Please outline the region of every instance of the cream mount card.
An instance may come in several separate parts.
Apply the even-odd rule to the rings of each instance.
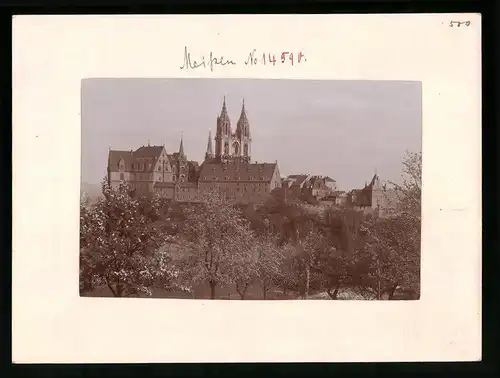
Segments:
[[[476,14],[406,14],[394,15],[45,16],[18,16],[13,19],[13,361],[17,363],[90,362],[247,362],[460,361],[481,360],[481,17]],[[314,273],[308,280],[309,294],[300,289],[293,300],[239,300],[239,293],[221,293],[234,301],[196,298],[115,298],[111,295],[80,295],[81,191],[87,183],[98,187],[104,174],[116,173],[117,182],[128,180],[139,188],[160,188],[179,203],[201,195],[200,186],[226,176],[223,169],[245,169],[220,165],[220,175],[202,173],[207,156],[249,159],[247,186],[234,186],[229,196],[259,203],[261,191],[291,186],[285,197],[289,203],[294,183],[316,198],[312,206],[342,206],[342,192],[361,212],[379,208],[372,178],[396,182],[403,150],[421,150],[421,249],[419,253],[418,300],[313,300]],[[158,170],[147,171],[150,156],[139,153],[155,146],[160,147],[161,179],[143,179],[140,175],[157,175]],[[327,176],[337,183],[335,200],[318,194],[328,183]],[[111,151],[119,151],[115,172],[109,169]],[[301,173],[308,177],[307,184],[294,182]],[[199,163],[201,170],[189,170],[189,162]],[[369,204],[361,201],[369,187]],[[309,179],[321,175],[320,184]],[[145,164],[144,173],[138,169],[137,164]],[[193,171],[198,181],[189,181]]]

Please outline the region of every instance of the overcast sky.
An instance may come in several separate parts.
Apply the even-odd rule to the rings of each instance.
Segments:
[[[131,150],[147,144],[156,145],[165,144],[169,154],[178,150],[181,133],[183,133],[185,152],[190,160],[202,161],[206,150],[209,128],[215,138],[217,118],[225,95],[233,131],[240,114],[243,97],[252,135],[252,160],[263,162],[278,162],[282,176],[303,173],[327,175],[335,179],[342,190],[360,187],[370,180],[376,170],[382,180],[398,180],[401,172],[401,160],[406,150],[421,151],[421,84],[417,82],[375,81],[322,81],[294,80],[216,79],[87,79],[82,81],[82,181],[91,184],[98,184],[106,172],[108,149]]]

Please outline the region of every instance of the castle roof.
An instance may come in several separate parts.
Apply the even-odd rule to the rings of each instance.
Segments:
[[[135,151],[133,152],[133,156],[137,158],[149,157],[152,158],[158,158],[162,152],[164,148],[163,146],[142,146]]]
[[[308,176],[309,175],[302,174],[298,174],[300,175],[289,175],[287,178],[287,180],[293,180],[291,187],[297,187],[302,185],[306,180]]]
[[[125,160],[124,161],[126,170],[131,170],[134,163],[144,163],[144,159],[150,159],[156,161],[159,157],[164,149],[164,146],[142,146],[135,151],[111,150],[109,151],[108,160],[108,168],[118,168],[118,164],[121,159]],[[154,168],[152,163],[151,167],[147,167],[146,171],[151,172]]]
[[[133,152],[131,151],[115,150],[111,150],[109,151],[108,162],[108,167],[117,167],[121,159],[123,159],[126,166],[129,166],[133,161],[134,159]]]
[[[357,206],[362,206],[364,207],[372,205],[372,190],[375,183],[378,178],[378,174],[374,174],[369,184],[365,185],[364,189],[355,189],[351,191],[351,199],[354,195],[353,204]]]
[[[277,163],[248,163],[235,161],[227,163],[219,163],[212,160],[204,162],[201,166],[199,181],[204,182],[225,182],[229,181],[248,182],[270,182],[274,174],[277,167]]]
[[[354,205],[363,207],[367,207],[372,205],[372,191],[370,186],[368,186],[363,189],[356,189],[351,192],[351,196],[354,196],[353,201],[352,201]]]

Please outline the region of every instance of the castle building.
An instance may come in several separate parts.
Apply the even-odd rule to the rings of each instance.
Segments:
[[[385,184],[381,183],[379,176],[375,173],[369,184],[365,184],[364,189],[355,189],[348,193],[347,198],[348,201],[355,209],[362,210],[366,213],[374,213],[383,218],[390,217],[394,212],[398,210],[398,197],[396,191]]]
[[[132,190],[141,195],[157,194],[163,197],[181,202],[197,202],[201,200],[201,195],[205,190],[218,189],[222,191],[228,201],[236,203],[262,203],[273,189],[281,187],[281,178],[277,162],[271,163],[261,163],[251,162],[251,138],[250,127],[243,101],[239,119],[233,132],[224,97],[221,113],[217,118],[214,152],[210,130],[204,161],[200,164],[187,159],[184,148],[182,135],[178,152],[169,155],[163,146],[143,146],[134,151],[124,151],[110,150],[108,160],[108,181],[110,186],[115,188],[126,183]]]

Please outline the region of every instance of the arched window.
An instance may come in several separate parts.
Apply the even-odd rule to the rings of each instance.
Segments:
[[[248,144],[245,143],[244,146],[244,156],[247,157],[248,157]]]
[[[225,142],[224,147],[224,154],[227,155],[229,154],[229,143],[227,142]]]
[[[238,143],[239,142],[235,142],[234,141],[233,146],[234,155],[239,156],[240,154],[240,147]]]

